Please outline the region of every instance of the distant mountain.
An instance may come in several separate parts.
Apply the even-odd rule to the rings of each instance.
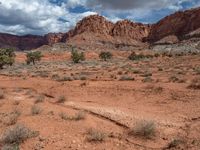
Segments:
[[[55,34],[57,33],[50,33],[44,36],[29,35],[21,36],[14,35],[2,33],[0,33],[0,47],[3,48],[8,48],[8,47],[17,49],[18,50],[29,50],[37,48],[43,45],[51,45],[55,43],[63,41],[62,40],[62,35],[65,35],[61,33]]]

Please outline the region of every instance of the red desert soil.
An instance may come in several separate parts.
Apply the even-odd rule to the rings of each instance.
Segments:
[[[166,149],[169,144],[176,140],[182,141],[170,149],[200,150],[200,91],[197,89],[188,88],[192,80],[199,77],[197,70],[200,65],[200,59],[199,55],[191,56],[163,57],[153,58],[149,60],[133,61],[126,60],[128,53],[121,51],[117,52],[113,51],[114,57],[111,61],[105,62],[98,60],[98,53],[94,52],[87,52],[86,61],[79,64],[73,64],[70,60],[70,54],[54,54],[46,53],[44,58],[35,66],[28,66],[24,64],[25,54],[21,53],[17,53],[16,64],[1,71],[0,80],[0,87],[4,94],[4,98],[0,100],[0,133],[13,126],[9,126],[4,123],[4,116],[16,110],[21,112],[16,124],[23,124],[35,131],[39,131],[39,136],[28,139],[19,146],[23,150],[38,150],[42,149],[47,150],[66,150],[70,149],[75,150],[93,150],[91,149],[100,150],[159,150]],[[127,132],[142,120],[149,121],[153,121],[156,127],[156,131],[154,136],[148,139],[136,135],[132,136]],[[92,128],[106,134],[106,136],[103,142],[89,142],[87,139],[87,129]],[[40,114],[36,115],[31,115],[31,108],[40,95],[44,96],[44,102],[34,104],[42,110]],[[61,113],[71,117],[85,110],[85,118],[80,120],[61,119]],[[57,102],[61,95],[67,100],[63,103]],[[64,80],[57,80],[62,77],[66,77]],[[128,80],[131,76],[135,80]]]

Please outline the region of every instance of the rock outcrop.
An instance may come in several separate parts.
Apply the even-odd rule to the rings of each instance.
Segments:
[[[63,42],[64,38],[63,40],[65,34],[61,33],[49,33],[44,36],[44,41],[45,39],[46,44],[52,46],[54,44],[61,42]]]
[[[196,9],[192,9],[184,11],[180,11],[173,14],[164,18],[157,23],[153,25],[149,34],[148,39],[151,42],[155,42],[160,40],[164,38],[165,37],[172,35],[177,37],[180,40],[184,39],[185,35],[191,32],[200,28],[200,8],[194,8]]]
[[[137,46],[147,45],[142,43],[144,37],[145,39],[148,35],[150,30],[150,25],[144,25],[140,23],[135,23],[128,20],[119,21],[115,24],[107,20],[103,17],[98,15],[92,15],[90,16],[85,18],[79,22],[77,23],[76,27],[68,32],[66,36],[66,41],[73,44],[76,44],[85,43],[86,45],[93,44],[95,48],[95,46],[103,44],[106,45],[117,47],[120,45],[129,46],[134,46],[139,47]]]
[[[110,33],[112,36],[116,37],[116,36],[120,37],[124,37],[131,38],[132,39],[141,41],[148,36],[150,29],[150,25],[146,25],[139,23],[135,23],[128,20],[121,20],[123,21],[118,21],[114,26]]]

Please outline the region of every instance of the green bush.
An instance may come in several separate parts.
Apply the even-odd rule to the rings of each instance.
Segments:
[[[3,69],[3,66],[8,65],[13,65],[13,64],[15,61],[15,54],[13,49],[0,49],[0,69]]]
[[[78,51],[73,48],[72,49],[71,54],[71,58],[74,63],[79,63],[80,61],[84,61],[85,60],[85,56],[83,52],[79,53]]]
[[[102,52],[99,54],[99,58],[105,61],[107,61],[107,60],[112,58],[112,56],[113,56],[111,52]]]
[[[39,51],[34,51],[36,52],[31,52],[27,53],[26,57],[27,57],[26,63],[28,64],[33,63],[35,66],[35,62],[38,61],[40,61],[42,57],[43,57],[41,52]]]

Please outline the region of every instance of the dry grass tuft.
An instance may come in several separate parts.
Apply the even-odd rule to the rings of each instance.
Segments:
[[[66,97],[64,96],[60,96],[57,101],[57,103],[64,103],[66,101]]]
[[[191,84],[187,87],[192,89],[199,90],[200,88],[200,77],[196,77],[198,78],[193,79],[191,83]]]
[[[0,142],[4,145],[12,145],[19,144],[26,140],[26,139],[38,136],[39,133],[37,132],[32,131],[28,128],[23,125],[19,124],[15,125],[14,127],[10,128],[9,129],[5,131],[1,137]]]
[[[43,95],[39,95],[41,96],[38,96],[34,102],[35,104],[44,102],[45,97]]]
[[[4,99],[5,96],[4,95],[3,89],[2,91],[0,88],[0,99]]]
[[[129,131],[129,135],[139,136],[145,138],[152,138],[150,137],[155,136],[156,130],[156,126],[154,122],[152,121],[143,120],[138,122],[137,122],[135,126]]]
[[[39,106],[35,105],[34,104],[31,108],[31,114],[34,115],[39,115],[42,111],[42,110]]]
[[[75,114],[76,115],[72,117],[72,120],[77,120],[75,121],[84,120],[86,117],[86,113],[83,111],[79,111],[79,112]]]
[[[106,134],[102,132],[92,128],[91,128],[87,130],[87,137],[86,137],[89,142],[103,142],[105,140],[106,136]]]

